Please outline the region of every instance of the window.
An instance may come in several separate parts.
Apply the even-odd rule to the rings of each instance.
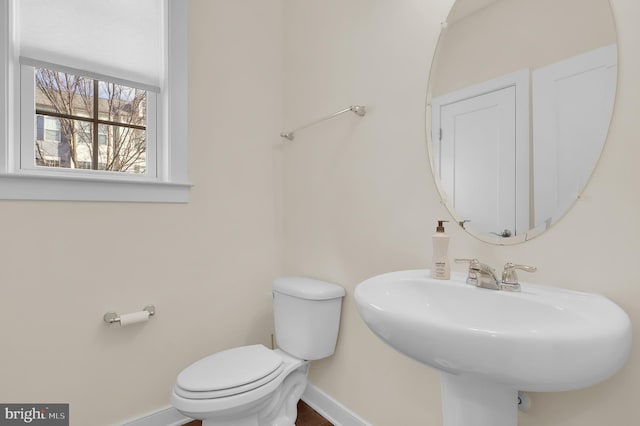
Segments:
[[[80,133],[79,137],[82,138],[82,142],[88,145],[92,145],[93,132],[91,124],[84,122],[78,122],[78,131]],[[108,142],[108,126],[103,124],[98,124],[98,145],[106,145]]]
[[[91,7],[77,8],[75,0],[59,0],[54,3],[47,0],[3,0],[0,6],[0,108],[0,199],[28,199],[187,202],[190,185],[187,180],[187,46],[188,0],[115,0],[106,4],[99,0],[85,0]],[[60,25],[66,21],[74,25]]]
[[[56,118],[46,117],[39,115],[37,117],[43,124],[43,135],[42,140],[45,141],[61,142],[61,127],[60,120]]]
[[[155,146],[155,140],[148,138],[147,125],[155,126],[155,118],[147,119],[146,106],[150,97],[155,103],[155,95],[144,90],[130,87],[121,84],[84,77],[70,73],[41,67],[32,67],[27,72],[34,74],[33,88],[35,95],[34,113],[36,126],[34,140],[23,139],[25,156],[21,156],[21,167],[25,169],[43,167],[56,167],[66,169],[93,170],[121,173],[145,174],[156,169],[147,165],[147,153],[154,151],[147,148],[150,144]]]

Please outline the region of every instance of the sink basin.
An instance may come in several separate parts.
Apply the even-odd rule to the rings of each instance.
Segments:
[[[562,391],[586,387],[607,379],[625,364],[631,345],[631,324],[628,316],[618,305],[601,295],[524,283],[520,293],[483,289],[466,284],[466,274],[452,273],[450,280],[433,280],[428,269],[388,273],[368,279],[356,287],[355,298],[359,313],[370,329],[385,342],[403,354],[442,372],[444,425],[464,425],[511,426],[517,424],[517,391]]]

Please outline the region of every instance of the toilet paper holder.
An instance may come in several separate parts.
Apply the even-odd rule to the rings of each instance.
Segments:
[[[105,322],[110,324],[118,322],[120,322],[120,315],[115,312],[108,312],[104,314],[103,318]],[[153,305],[148,305],[142,310],[147,312],[149,317],[154,316],[155,314],[155,306]]]

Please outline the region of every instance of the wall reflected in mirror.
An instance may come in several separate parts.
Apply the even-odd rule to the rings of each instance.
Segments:
[[[442,198],[458,223],[474,235],[486,241],[499,244],[510,244],[524,241],[546,230],[567,212],[583,190],[596,165],[605,142],[613,108],[617,73],[616,32],[609,0],[457,0],[444,24],[433,62],[429,83],[427,115],[430,160]]]

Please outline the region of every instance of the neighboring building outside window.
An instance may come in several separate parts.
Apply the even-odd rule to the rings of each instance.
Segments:
[[[42,117],[43,127],[43,135],[42,139],[46,141],[61,142],[61,128],[60,119],[48,117],[40,116],[38,117]]]
[[[45,68],[35,68],[34,74],[36,127],[35,136],[34,162],[36,166],[78,169],[100,170],[127,173],[144,174],[147,169],[147,118],[146,113],[147,91],[110,82],[93,79]]]

